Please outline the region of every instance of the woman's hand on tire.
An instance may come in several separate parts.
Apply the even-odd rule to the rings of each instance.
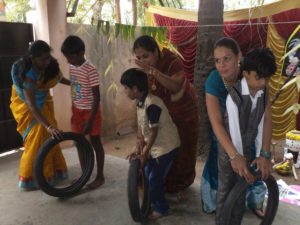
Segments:
[[[62,132],[63,134],[63,131],[51,126],[50,125],[47,129],[48,133],[50,133],[53,138],[59,140],[61,140],[63,137]]]
[[[268,179],[269,175],[270,176],[272,169],[272,165],[270,161],[270,160],[267,159],[261,156],[257,158],[252,162],[252,165],[256,164],[257,170],[261,172],[261,179],[264,180]]]
[[[244,177],[247,182],[247,183],[252,184],[255,180],[255,178],[251,173],[247,167],[246,159],[241,155],[240,156],[235,158],[230,161],[231,163],[232,168],[234,172],[238,174],[239,176]]]

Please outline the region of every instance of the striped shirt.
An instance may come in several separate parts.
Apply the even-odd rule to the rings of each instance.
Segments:
[[[77,67],[73,65],[69,65],[70,76],[72,96],[72,102],[75,107],[79,109],[92,109],[93,98],[92,87],[98,86],[100,82],[99,81],[99,75],[96,69],[92,64],[87,61],[85,61],[82,65]]]

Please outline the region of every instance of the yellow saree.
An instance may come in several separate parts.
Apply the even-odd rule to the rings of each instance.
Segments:
[[[15,81],[12,89],[11,102],[10,107],[17,124],[17,130],[23,137],[24,151],[21,157],[19,175],[19,187],[27,189],[37,187],[34,177],[33,166],[34,161],[39,149],[46,139],[48,139],[50,136],[46,129],[41,124],[37,122],[24,100],[23,92]],[[56,146],[47,157],[44,164],[44,175],[49,181],[53,181],[56,178],[64,178],[67,174],[67,168],[66,163],[59,146]],[[43,115],[51,125],[56,126],[56,121],[54,115],[54,108],[52,98],[49,92],[49,89],[56,85],[60,76],[58,76],[45,84],[41,82],[37,82],[36,87],[36,95],[40,94],[40,91],[45,97],[43,100],[40,110]]]

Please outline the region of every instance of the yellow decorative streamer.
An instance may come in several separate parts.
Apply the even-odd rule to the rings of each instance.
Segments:
[[[293,85],[288,88],[283,90],[275,102],[272,106],[273,133],[272,134],[274,139],[284,139],[287,132],[296,128],[296,119],[295,115],[291,112],[283,116],[283,114],[287,108],[298,101],[298,94],[297,90],[296,85]],[[279,60],[284,55],[285,49],[285,40],[278,34],[276,29],[274,25],[270,24],[268,26],[267,45],[273,52],[276,58],[277,66],[277,70],[275,74],[272,78],[269,83],[269,89],[270,97],[271,99],[282,86],[285,81],[286,77],[282,76],[282,72],[283,62]]]
[[[279,0],[279,1],[261,6],[247,9],[234,10],[230,11],[224,11],[224,21],[228,22],[231,21],[246,20],[254,18],[258,18],[267,16],[268,17],[275,14],[286,11],[291,9],[300,8],[300,0]],[[146,24],[150,26],[155,26],[155,21],[152,14],[157,14],[172,18],[197,22],[198,20],[198,11],[186,10],[178,9],[165,7],[155,6],[150,5],[145,11],[146,15]]]

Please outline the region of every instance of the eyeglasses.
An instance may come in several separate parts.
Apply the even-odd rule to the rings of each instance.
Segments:
[[[222,58],[215,58],[213,59],[215,64],[218,64],[227,63],[231,61],[233,57],[231,56],[225,56]]]

